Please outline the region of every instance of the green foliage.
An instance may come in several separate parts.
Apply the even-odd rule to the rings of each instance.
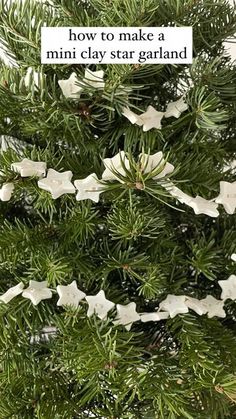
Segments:
[[[143,205],[144,201],[138,198],[133,202],[131,201],[130,205],[127,209],[127,201],[125,200],[118,201],[111,209],[111,211],[107,218],[108,226],[113,239],[117,240],[121,239],[126,240],[136,240],[140,237],[146,237],[152,239],[156,239],[166,224],[161,216],[162,215],[157,213],[156,205],[152,205],[151,203],[144,208]]]
[[[214,130],[226,128],[226,125],[219,126],[218,123],[227,120],[227,112],[222,108],[221,110],[221,104],[213,92],[206,96],[205,88],[196,88],[195,92],[193,89],[192,95],[194,96],[194,103],[196,107],[195,111],[196,115],[196,124],[198,128],[203,129],[209,130],[213,129]]]
[[[190,258],[192,267],[196,270],[196,279],[202,272],[206,278],[210,279],[216,279],[217,275],[219,271],[219,265],[221,261],[218,255],[219,251],[215,247],[215,240],[211,238],[208,242],[204,236],[200,237],[197,244],[189,242],[191,248],[192,258]]]

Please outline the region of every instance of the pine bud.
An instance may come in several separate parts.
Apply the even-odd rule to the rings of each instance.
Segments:
[[[136,182],[135,185],[136,189],[141,190],[145,189],[144,188],[144,185],[140,182]]]

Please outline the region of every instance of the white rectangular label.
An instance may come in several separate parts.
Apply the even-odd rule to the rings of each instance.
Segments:
[[[192,63],[192,27],[41,27],[41,62],[44,64],[138,64],[157,64],[161,63],[172,64],[188,64]]]

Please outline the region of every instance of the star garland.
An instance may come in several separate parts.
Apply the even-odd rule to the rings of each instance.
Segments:
[[[135,189],[145,190],[145,180],[153,179],[157,181],[161,187],[165,189],[168,194],[180,202],[192,208],[196,215],[203,214],[213,217],[219,217],[218,205],[221,204],[227,213],[231,215],[234,213],[236,206],[236,181],[231,183],[223,181],[220,182],[220,192],[218,196],[210,200],[208,200],[200,196],[193,197],[185,193],[166,177],[174,171],[174,166],[164,159],[163,153],[160,151],[152,155],[141,153],[138,158],[138,162],[128,159],[124,151],[120,151],[115,157],[103,159],[105,169],[100,180],[94,172],[83,179],[74,180],[74,184],[71,182],[73,175],[72,171],[59,172],[51,168],[47,170],[45,162],[36,162],[26,158],[21,161],[12,163],[11,168],[13,171],[19,173],[21,177],[38,177],[38,187],[51,193],[52,198],[56,199],[65,194],[74,194],[77,190],[76,199],[78,201],[89,199],[98,204],[101,193],[107,192],[110,181],[117,181],[122,184],[127,183],[131,184],[132,171],[135,166],[135,174],[139,173],[140,180],[132,180]],[[3,184],[0,190],[0,200],[5,201],[9,201],[14,191],[14,183],[10,182]],[[149,188],[146,188],[147,193]]]
[[[224,307],[226,299],[236,300],[236,275],[230,275],[228,279],[217,281],[222,290],[220,301],[209,294],[203,299],[199,299],[184,295],[178,295],[168,294],[166,298],[160,302],[157,310],[153,312],[148,312],[138,313],[136,310],[136,302],[131,302],[125,305],[115,303],[107,299],[103,290],[101,290],[95,295],[89,295],[78,289],[77,284],[75,280],[68,285],[58,285],[55,290],[47,287],[46,281],[37,281],[31,280],[27,288],[25,288],[22,282],[8,289],[4,294],[0,296],[0,303],[8,304],[12,299],[21,294],[23,298],[29,299],[35,307],[42,301],[53,297],[53,293],[57,293],[59,297],[57,302],[57,306],[70,307],[76,309],[79,307],[81,301],[85,299],[88,305],[87,316],[90,317],[94,314],[102,320],[107,319],[107,315],[111,310],[116,309],[116,316],[112,323],[116,325],[123,325],[126,330],[130,330],[133,323],[139,321],[146,323],[150,321],[156,322],[170,318],[173,318],[179,314],[183,314],[188,313],[190,308],[199,315],[206,315],[210,318],[215,317],[226,318]]]
[[[161,122],[163,117],[167,118],[172,117],[179,118],[182,112],[186,111],[188,109],[188,105],[184,102],[184,97],[181,98],[174,102],[170,102],[167,106],[166,112],[161,112],[157,111],[154,107],[148,105],[147,111],[139,115],[130,110],[128,107],[124,108],[122,114],[133,124],[143,127],[143,131],[146,132],[153,128],[161,129]]]
[[[179,118],[183,112],[185,112],[188,108],[188,104],[185,102],[184,95],[176,101],[168,103],[165,112],[160,112],[150,105],[148,106],[146,111],[139,115],[130,110],[129,106],[122,109],[122,115],[128,119],[131,123],[142,127],[144,132],[146,132],[152,129],[162,129],[161,122],[163,118],[171,118],[169,117]],[[86,67],[84,77],[81,81],[75,72],[72,73],[68,79],[57,80],[64,97],[68,99],[79,99],[81,94],[88,87],[92,87],[96,89],[105,89],[104,74],[104,70],[92,71]],[[38,90],[40,82],[46,76],[42,74],[34,71],[32,67],[29,67],[24,78],[24,83],[26,88],[29,88],[32,80],[35,86]],[[121,85],[120,88],[125,90],[125,87]]]
[[[43,300],[52,298],[53,292],[58,294],[59,298],[57,302],[58,306],[78,308],[81,301],[85,299],[88,305],[87,316],[97,315],[101,320],[106,319],[110,310],[116,309],[116,316],[112,323],[123,326],[129,331],[133,323],[139,321],[144,322],[159,321],[174,317],[179,314],[188,313],[190,309],[201,315],[207,314],[208,318],[217,317],[225,318],[226,314],[224,308],[224,304],[227,299],[236,300],[236,275],[230,275],[229,279],[218,282],[222,290],[220,301],[210,295],[201,300],[189,296],[168,294],[166,298],[160,302],[159,307],[156,311],[148,313],[137,313],[135,301],[124,305],[115,303],[107,299],[102,289],[95,296],[88,295],[78,289],[76,281],[66,286],[58,285],[56,290],[47,287],[46,281],[30,281],[27,289],[22,282],[8,289],[0,298],[0,302],[7,304],[18,295],[30,300],[35,307]],[[79,201],[89,199],[97,203],[101,193],[106,192],[106,182],[115,181],[125,183],[131,170],[131,163],[123,150],[112,158],[107,158],[103,160],[105,168],[100,181],[94,172],[84,179],[75,180],[73,186],[72,179],[73,175],[72,171],[59,172],[50,167],[47,172],[46,162],[36,162],[25,158],[21,161],[12,163],[12,170],[19,173],[21,177],[38,177],[38,187],[51,193],[53,199],[57,199],[64,194],[73,194],[78,191],[75,199]],[[231,183],[220,181],[220,194],[212,200],[207,200],[199,196],[193,197],[186,194],[174,185],[166,176],[174,171],[174,166],[165,160],[161,151],[151,155],[143,153],[139,155],[139,159],[137,165],[143,178],[156,180],[165,179],[160,184],[168,193],[180,202],[190,206],[196,214],[205,214],[211,217],[219,216],[218,204],[222,204],[227,214],[233,214],[236,207],[236,182]],[[178,117],[189,108],[182,97],[176,101],[168,104],[165,112],[159,112],[153,106],[148,106],[147,111],[139,115],[131,111],[129,107],[123,108],[122,113],[131,123],[142,127],[145,132],[153,128],[160,129],[162,118]],[[93,72],[87,68],[82,83],[74,72],[67,80],[59,80],[58,83],[64,96],[71,99],[78,99],[82,91],[88,86],[100,89],[105,87],[103,70]],[[34,79],[34,84],[38,88],[42,75],[29,67],[24,80],[26,88],[30,86],[30,82]],[[9,182],[2,185],[0,192],[0,200],[9,201],[14,191],[14,183]],[[145,189],[141,182],[136,182],[136,189]],[[236,253],[231,255],[232,261],[236,261]]]

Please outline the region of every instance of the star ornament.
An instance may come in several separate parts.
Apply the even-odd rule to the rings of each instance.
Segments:
[[[28,288],[25,289],[22,294],[23,297],[26,298],[30,299],[33,304],[34,305],[38,305],[42,300],[49,299],[52,297],[52,292],[47,286],[47,281],[43,281],[39,282],[38,281],[30,280]]]
[[[117,304],[117,316],[113,323],[117,325],[124,325],[126,329],[126,330],[130,330],[133,323],[139,320],[140,320],[140,315],[137,313],[136,308],[136,303],[132,302],[130,304],[124,305]]]
[[[154,108],[152,106],[148,106],[147,111],[143,113],[139,116],[140,120],[141,122],[142,120],[143,131],[146,132],[152,129],[152,128],[161,129],[161,121],[164,115],[164,113],[163,112],[159,112]]]
[[[231,261],[232,259],[235,263],[236,261],[236,253],[233,253],[231,256]]]
[[[45,176],[46,172],[46,163],[44,162],[36,162],[26,158],[19,162],[12,163],[11,167],[14,172],[20,173],[21,177],[25,177],[36,176],[38,177]]]
[[[166,185],[164,185],[164,187],[169,193],[171,195],[177,199],[180,202],[188,205],[193,198],[189,195],[188,195],[182,191],[172,183],[171,182]]]
[[[25,285],[21,282],[15,286],[12,287],[8,289],[5,293],[0,296],[0,302],[2,302],[6,304],[10,302],[13,298],[22,293],[24,286]]]
[[[223,318],[226,317],[226,314],[223,308],[224,304],[224,301],[221,301],[214,298],[213,296],[209,295],[204,299],[200,300],[201,303],[205,305],[207,314],[209,318],[216,317],[214,316]]]
[[[199,196],[195,196],[197,197],[191,199],[191,201],[189,201],[187,205],[188,205],[193,208],[194,211],[196,215],[203,214],[207,215],[211,217],[218,217],[219,215],[219,213],[217,209],[218,206],[219,205],[214,202],[207,200]]]
[[[103,162],[105,166],[105,170],[102,175],[102,179],[105,180],[117,180],[122,183],[124,182],[113,172],[116,172],[121,175],[125,177],[127,175],[123,166],[129,171],[130,167],[129,161],[126,157],[124,151],[120,151],[122,152],[116,154],[113,158],[109,158],[103,159]]]
[[[180,117],[181,113],[187,110],[188,109],[188,105],[184,102],[184,98],[182,96],[181,98],[174,102],[170,102],[167,106],[166,112],[164,114],[165,118],[173,117],[178,118]]]
[[[236,206],[236,181],[232,183],[221,181],[220,184],[220,192],[219,196],[215,199],[215,202],[224,206],[225,211],[229,214],[233,214],[235,210]]]
[[[63,94],[66,98],[78,99],[80,96],[81,91],[82,93],[83,87],[79,86],[78,83],[79,81],[75,72],[74,71],[68,79],[60,80],[58,82]]]
[[[206,305],[201,301],[203,300],[198,300],[198,299],[186,296],[186,303],[187,307],[196,312],[198,315],[202,315],[207,313],[207,309]]]
[[[5,183],[0,190],[0,200],[5,202],[10,200],[13,192],[14,190],[14,184],[12,183]]]
[[[236,298],[236,275],[231,274],[227,280],[222,280],[218,281],[219,284],[222,290],[221,297],[222,300],[231,299],[231,300],[235,300]]]
[[[83,80],[86,84],[96,88],[103,88],[105,87],[105,83],[103,79],[104,75],[104,71],[103,70],[95,71],[94,72],[88,69],[85,70],[85,75],[83,79]]]
[[[123,108],[123,110],[122,115],[123,115],[133,124],[137,124],[138,126],[142,126],[143,124],[143,122],[139,116],[128,108]]]
[[[73,175],[71,171],[59,172],[53,169],[49,169],[46,177],[38,181],[38,186],[42,189],[47,191],[51,193],[53,199],[57,199],[58,198],[64,194],[70,193],[75,193],[75,188],[71,181]]]
[[[158,166],[163,166],[162,170],[161,171],[158,175],[154,176],[153,179],[157,179],[165,177],[167,174],[172,173],[174,169],[173,165],[167,162],[165,164],[164,160],[164,157],[162,152],[157,152],[156,154],[150,155],[143,153],[139,155],[140,162],[141,166],[143,169],[143,173],[146,174],[158,168]]]
[[[185,296],[178,296],[170,294],[169,294],[166,299],[161,302],[159,306],[159,310],[167,311],[169,314],[171,318],[173,318],[178,314],[183,314],[188,312],[189,310],[187,304],[186,306]]]
[[[94,296],[86,296],[85,298],[88,303],[89,307],[88,306],[87,316],[90,317],[94,314],[95,314],[102,320],[107,318],[107,316],[108,312],[116,305],[111,301],[107,299],[106,300],[105,294],[103,290],[101,290]]]
[[[76,308],[78,307],[80,302],[86,295],[86,294],[78,289],[76,281],[75,280],[70,284],[65,286],[61,285],[57,285],[57,290],[59,297],[57,304],[59,306],[67,306],[65,305],[71,306]]]
[[[79,201],[89,199],[95,202],[99,202],[99,197],[100,195],[103,191],[96,174],[94,172],[84,179],[74,181],[74,184],[78,192],[76,196],[76,200]]]
[[[169,318],[169,316],[170,316],[168,312],[152,312],[148,313],[142,313],[140,314],[140,318],[142,322],[157,321],[159,321],[164,320]]]

